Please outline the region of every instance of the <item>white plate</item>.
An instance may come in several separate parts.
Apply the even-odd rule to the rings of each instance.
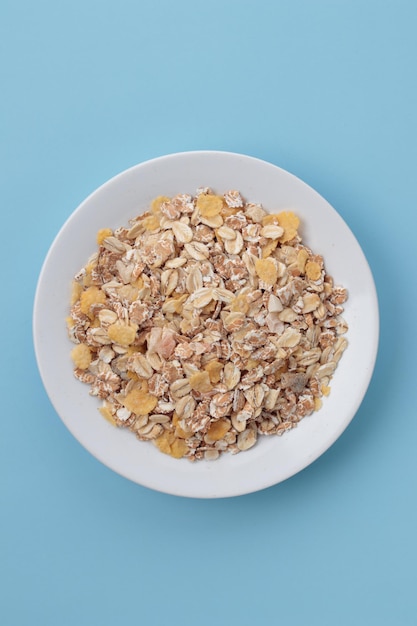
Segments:
[[[227,152],[202,151],[169,155],[140,164],[116,176],[89,196],[67,220],[50,248],[39,278],[34,307],[34,343],[40,373],[48,395],[57,412],[73,435],[88,451],[110,468],[129,479],[150,488],[175,495],[206,498],[227,497],[253,492],[285,480],[310,464],[329,448],[346,428],[360,406],[371,378],[376,358],[379,328],[378,304],[374,282],[366,259],[355,237],[337,212],[315,191],[293,175],[269,163],[247,156]],[[208,186],[220,193],[232,188],[239,189],[247,200],[261,202],[268,211],[293,210],[301,219],[303,241],[316,252],[324,256],[327,271],[350,292],[344,316],[349,325],[348,337],[349,343],[333,379],[331,395],[324,400],[322,409],[301,421],[296,428],[283,436],[262,437],[254,448],[234,456],[225,454],[215,462],[176,460],[159,452],[152,444],[138,441],[129,431],[114,428],[102,418],[98,411],[99,401],[88,394],[88,388],[74,378],[69,354],[72,346],[67,336],[65,322],[68,311],[71,280],[94,250],[96,231],[104,227],[117,228],[146,208],[156,195],[194,194],[198,186]]]

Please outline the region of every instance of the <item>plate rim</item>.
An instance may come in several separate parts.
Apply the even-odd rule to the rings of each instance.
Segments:
[[[218,150],[191,150],[166,154],[140,162],[120,172],[106,181],[90,193],[69,215],[53,239],[42,264],[37,281],[33,307],[32,330],[36,361],[42,382],[50,402],[58,416],[72,435],[86,450],[107,467],[131,481],[159,492],[178,496],[196,498],[221,498],[239,496],[265,489],[286,480],[303,470],[319,458],[337,441],[352,421],[364,399],[372,378],[377,358],[379,345],[380,319],[378,297],[374,278],[368,261],[357,239],[349,226],[332,205],[318,192],[306,182],[291,172],[273,163],[247,154]],[[324,440],[322,445],[313,455],[297,465],[295,470],[278,480],[271,479],[259,482],[259,486],[246,488],[242,485],[241,489],[222,489],[221,492],[215,490],[211,493],[200,493],[193,489],[182,489],[164,488],[150,478],[147,482],[139,481],[112,463],[104,456],[92,451],[90,447],[75,434],[71,425],[58,409],[50,391],[41,356],[40,340],[38,331],[43,281],[50,261],[61,238],[72,220],[79,215],[93,198],[136,170],[181,157],[192,158],[205,156],[238,158],[256,162],[261,165],[279,170],[284,176],[292,178],[294,183],[302,186],[311,193],[315,194],[341,221],[350,234],[362,255],[362,262],[370,280],[368,287],[374,304],[374,330],[372,354],[368,355],[368,373],[363,381],[362,388],[349,412],[349,418],[342,421],[336,435],[330,442]]]

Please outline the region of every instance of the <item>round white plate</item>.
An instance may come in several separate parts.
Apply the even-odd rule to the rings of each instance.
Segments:
[[[92,454],[107,466],[129,479],[150,488],[175,495],[205,498],[227,497],[253,492],[283,481],[309,465],[333,444],[352,420],[362,401],[370,381],[376,359],[379,330],[378,304],[373,278],[365,257],[355,237],[338,213],[315,191],[295,176],[271,164],[248,156],[218,151],[202,151],[173,154],[142,163],[116,176],[93,193],[78,207],[63,226],[50,248],[40,275],[34,305],[34,341],[37,360],[44,386],[55,409],[75,438]],[[261,437],[254,449],[235,455],[225,454],[213,462],[177,460],[163,454],[150,443],[138,441],[131,432],[113,427],[103,419],[98,411],[100,401],[90,396],[88,387],[74,378],[70,356],[72,345],[67,336],[65,321],[69,308],[70,286],[73,277],[95,249],[96,232],[103,227],[116,228],[146,209],[153,198],[159,195],[194,194],[198,186],[208,186],[220,194],[231,188],[238,189],[247,200],[261,203],[267,211],[293,210],[300,218],[303,241],[317,253],[323,255],[328,273],[349,290],[344,316],[349,325],[348,337],[349,343],[332,380],[330,397],[324,398],[322,409],[301,421],[296,428],[282,436]]]

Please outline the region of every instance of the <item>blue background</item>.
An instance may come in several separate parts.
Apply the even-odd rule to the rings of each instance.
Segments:
[[[239,625],[417,625],[416,576],[417,547],[416,358],[416,303],[417,5],[413,0],[287,1],[100,1],[2,0],[0,12],[1,74],[0,123],[2,232],[0,250],[2,266],[1,311],[1,414],[0,623],[5,626],[100,625],[234,624]],[[251,154],[286,168],[318,190],[339,212],[359,239],[374,274],[381,308],[380,350],[373,380],[358,414],[339,441],[313,465],[284,483],[252,495],[216,501],[183,499],[153,492],[120,478],[89,455],[69,434],[50,405],[38,375],[32,347],[31,318],[36,281],[46,252],[63,222],[91,191],[128,166],[167,153],[195,149],[220,149]]]

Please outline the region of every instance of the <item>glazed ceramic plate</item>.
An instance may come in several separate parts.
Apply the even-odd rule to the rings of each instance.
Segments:
[[[77,208],[60,230],[47,255],[39,278],[34,307],[34,340],[38,365],[45,388],[56,411],[75,438],[93,455],[107,466],[127,478],[149,488],[176,495],[204,498],[228,497],[257,491],[289,478],[313,462],[337,440],[355,415],[364,397],[374,368],[378,342],[378,304],[373,278],[365,256],[350,229],[334,209],[314,190],[295,176],[269,163],[245,155],[212,151],[173,154],[142,163],[116,176],[93,193]],[[350,291],[344,315],[349,327],[347,336],[349,343],[332,380],[330,396],[324,399],[322,408],[300,422],[296,428],[282,436],[261,437],[253,448],[237,455],[225,454],[215,461],[200,461],[193,463],[185,459],[177,460],[163,454],[151,443],[138,441],[131,432],[115,428],[103,419],[98,411],[101,402],[88,394],[89,388],[74,378],[69,353],[73,346],[67,336],[65,321],[69,308],[70,285],[73,277],[96,248],[95,237],[100,228],[126,225],[129,219],[146,210],[153,198],[159,195],[194,194],[199,186],[208,186],[218,193],[237,188],[248,201],[260,202],[267,211],[293,210],[300,218],[303,242],[324,257],[327,272],[334,277],[335,283],[344,285]]]

